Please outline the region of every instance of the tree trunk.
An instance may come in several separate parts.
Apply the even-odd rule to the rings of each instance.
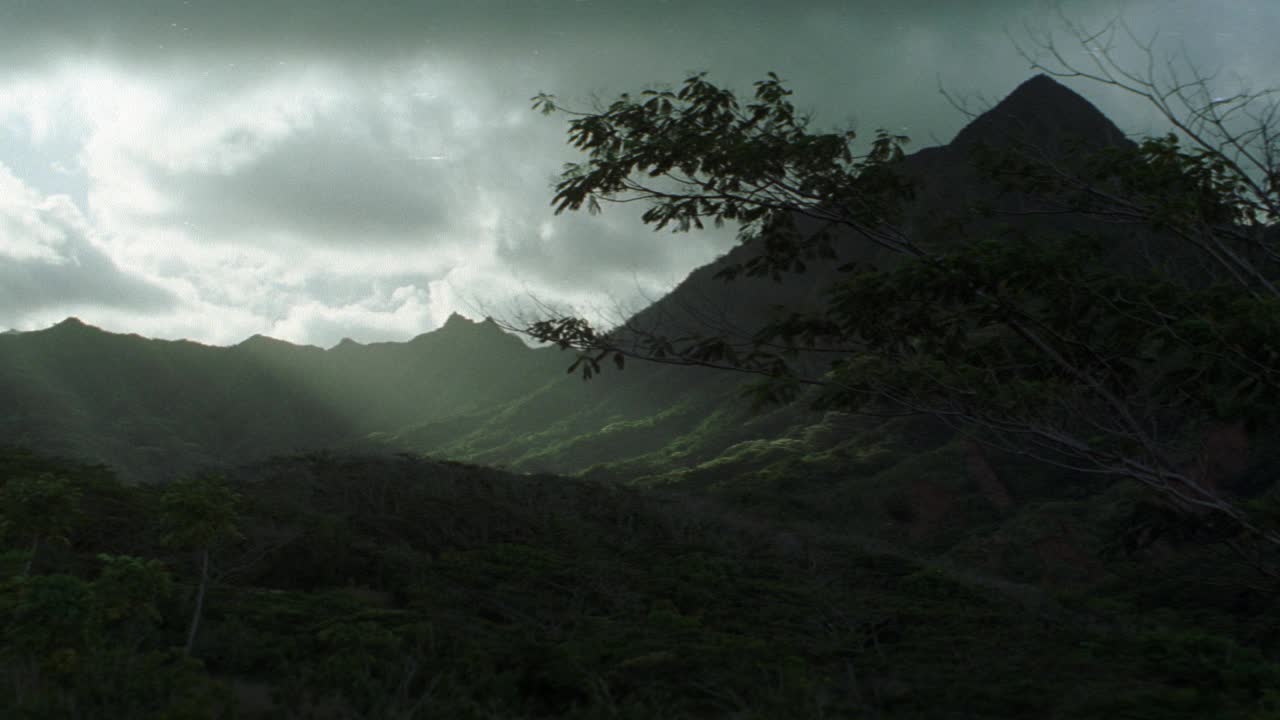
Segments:
[[[202,551],[202,559],[200,580],[197,591],[195,607],[193,613],[184,650],[184,655],[190,656],[199,627],[209,575],[209,550],[206,546]]]
[[[30,575],[36,555],[38,551],[40,538],[37,535],[32,542],[30,554],[24,568],[23,575],[25,577]]]
[[[978,486],[983,496],[1002,513],[1006,513],[1014,509],[1014,501],[1007,486],[996,473],[990,463],[988,456],[979,443],[972,439],[965,439],[964,444],[966,465],[969,476]]]

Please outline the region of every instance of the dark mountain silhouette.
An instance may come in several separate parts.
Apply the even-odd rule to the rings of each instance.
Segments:
[[[977,117],[962,129],[946,147],[950,151],[963,150],[981,143],[1000,145],[1019,144],[1042,149],[1060,161],[1068,150],[1073,150],[1072,142],[1083,143],[1083,148],[1095,150],[1127,142],[1124,133],[1094,105],[1081,96],[1045,74],[1037,74],[1021,84],[997,105]]]
[[[922,149],[906,156],[897,171],[913,182],[917,200],[907,208],[903,226],[910,235],[925,246],[942,247],[957,240],[956,220],[964,219],[964,233],[991,232],[1010,220],[1002,216],[984,220],[975,216],[975,207],[982,202],[1001,212],[1023,212],[1047,207],[1043,200],[1015,193],[1000,193],[994,183],[980,175],[973,165],[973,153],[980,147],[1021,151],[1058,165],[1073,165],[1083,152],[1131,144],[1105,115],[1081,96],[1046,75],[1038,75],[1018,86],[1008,97],[964,127],[948,145]],[[860,238],[847,235],[836,239],[837,263],[815,263],[803,273],[783,276],[781,283],[768,278],[741,277],[727,283],[714,277],[724,268],[756,257],[760,250],[752,244],[738,245],[721,258],[695,270],[669,294],[632,317],[633,326],[679,336],[686,333],[725,334],[748,339],[778,305],[787,308],[818,308],[824,289],[839,277],[836,267],[853,260],[877,267],[891,267],[905,258]],[[1022,216],[1015,222],[1029,232],[1063,228],[1063,217]],[[816,222],[798,217],[797,225],[810,232],[818,230]]]
[[[1130,147],[1134,145],[1104,114],[1081,96],[1048,76],[1038,75],[1018,86],[1009,96],[965,126],[948,145],[921,150],[905,158],[901,172],[915,182],[916,196],[914,211],[908,214],[908,232],[945,243],[952,220],[965,215],[972,232],[989,231],[1007,220],[1001,218],[980,222],[972,214],[977,203],[987,203],[995,211],[1009,213],[1053,208],[1043,197],[1013,192],[998,192],[994,184],[978,172],[973,162],[975,154],[985,149],[1012,153],[1039,163],[1078,172],[1084,159],[1105,148]],[[1031,231],[1061,223],[1062,217],[1046,219],[1024,216],[1017,221]]]

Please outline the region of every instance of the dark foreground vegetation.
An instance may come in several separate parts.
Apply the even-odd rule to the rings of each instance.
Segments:
[[[108,471],[9,449],[0,462],[7,523],[0,602],[0,716],[18,718],[366,717],[371,718],[807,718],[830,717],[955,718],[1266,718],[1280,715],[1280,631],[1274,622],[1276,592],[1241,563],[1224,562],[1211,543],[1166,543],[1139,556],[1113,555],[1090,582],[1021,584],[878,545],[834,521],[801,525],[766,517],[770,504],[683,498],[552,476],[518,476],[473,466],[400,457],[297,456],[169,486],[125,486]],[[15,514],[22,502],[43,508],[37,516]],[[1081,513],[1113,503],[1078,503]]]

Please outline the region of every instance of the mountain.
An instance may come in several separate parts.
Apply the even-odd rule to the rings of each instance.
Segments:
[[[480,420],[469,432],[440,436],[428,425],[392,434],[399,442],[431,452],[536,471],[580,472],[601,463],[626,468],[625,475],[657,473],[689,462],[712,461],[728,448],[804,422],[822,422],[791,407],[758,416],[733,398],[749,376],[704,369],[632,363],[621,373],[606,371],[604,377],[585,384],[571,377],[546,386],[494,416]],[[973,152],[981,146],[1039,153],[1053,162],[1072,163],[1080,148],[1098,149],[1129,144],[1120,130],[1094,106],[1067,87],[1040,74],[1023,83],[997,105],[974,119],[947,145],[920,150],[905,157],[896,170],[915,184],[918,200],[906,209],[905,226],[923,245],[942,248],[956,241],[957,232],[947,220],[965,218],[964,233],[990,232],[1010,220],[974,218],[973,206],[984,201],[1003,211],[1023,211],[1035,206],[1035,199],[1001,192],[973,168]],[[752,243],[741,244],[716,261],[696,269],[667,295],[630,317],[630,325],[669,336],[703,333],[746,340],[780,307],[790,310],[819,307],[824,289],[841,276],[835,268],[852,259],[886,268],[901,259],[856,237],[836,237],[837,263],[815,263],[803,273],[784,276],[780,279],[740,277],[728,283],[715,277],[724,268],[748,260],[760,251]],[[1064,229],[1062,216],[1048,220],[1020,217],[1016,222],[1027,231]],[[702,427],[698,452],[689,447],[689,434]],[[796,222],[805,230],[816,231],[816,224],[800,219]]]
[[[875,428],[835,414],[813,414],[801,404],[756,413],[738,396],[749,375],[636,361],[589,382],[564,372],[573,357],[554,348],[531,349],[490,321],[476,322],[454,315],[440,329],[404,343],[341,343],[328,351],[256,336],[230,349],[106,334],[71,319],[46,331],[0,336],[0,399],[6,409],[0,428],[21,442],[113,463],[151,480],[194,467],[299,449],[352,444],[423,453],[533,472],[581,473],[658,483],[698,475],[698,468],[760,467],[795,454],[779,438],[800,438],[812,452],[857,454],[855,439]],[[981,217],[973,210],[979,203],[1014,212],[1035,208],[1039,200],[1001,190],[973,169],[973,153],[983,146],[1037,154],[1054,162],[1075,163],[1081,149],[1132,146],[1118,128],[1089,102],[1051,78],[1036,75],[960,131],[951,143],[911,153],[897,169],[917,186],[917,201],[906,209],[905,226],[924,244],[942,249],[962,236],[995,232],[1005,223],[1033,232],[1095,227],[1089,220],[1062,217]],[[823,289],[839,277],[834,264],[821,264],[781,280],[741,278],[729,283],[714,278],[719,269],[750,258],[759,249],[747,243],[688,275],[671,293],[632,317],[635,324],[677,336],[703,327],[747,338],[777,306],[800,308],[820,303]],[[848,237],[837,239],[842,261],[857,260],[888,267],[896,257]],[[904,446],[922,452],[946,438],[937,428],[918,428]]]
[[[914,185],[916,200],[906,207],[902,227],[923,246],[939,248],[955,241],[958,232],[952,221],[965,219],[964,232],[974,234],[993,231],[1008,220],[976,218],[974,208],[983,202],[1000,212],[1021,212],[1045,208],[1044,201],[1027,195],[1000,192],[995,183],[982,176],[973,166],[974,153],[980,148],[1024,152],[1047,161],[1070,166],[1086,151],[1134,145],[1100,110],[1072,90],[1042,73],[1024,82],[993,108],[975,117],[949,144],[920,150],[906,156],[895,170]],[[771,279],[741,277],[728,284],[714,277],[727,266],[743,263],[760,252],[752,243],[738,245],[716,261],[696,269],[667,296],[636,314],[631,321],[644,329],[675,328],[674,336],[713,326],[739,338],[749,338],[778,305],[792,309],[817,306],[824,289],[838,277],[837,266],[852,261],[883,268],[901,262],[905,257],[847,233],[836,237],[837,263],[813,263],[803,274],[785,275],[779,283]],[[1062,217],[1040,219],[1023,216],[1016,223],[1028,231],[1061,227]],[[802,232],[817,232],[818,223],[799,216],[795,222]]]
[[[1077,149],[1096,150],[1128,142],[1123,132],[1092,103],[1046,74],[1037,74],[1019,85],[1002,101],[967,124],[945,148],[949,151],[965,150],[981,143],[1000,145],[1018,144],[1039,149],[1052,159],[1061,160]]]
[[[712,461],[732,445],[790,428],[804,414],[792,408],[756,416],[736,397],[747,376],[702,369],[637,363],[589,382],[563,373],[572,357],[553,348],[531,349],[489,320],[477,323],[455,314],[439,329],[404,343],[361,344],[347,340],[326,351],[255,335],[230,349],[104,333],[73,318],[43,331],[0,336],[0,429],[17,442],[108,462],[142,478],[157,479],[196,467],[327,445],[374,442],[385,446],[539,471],[581,472],[595,466],[626,467],[625,475],[662,473],[676,465]],[[898,170],[917,185],[918,201],[907,210],[906,226],[929,243],[944,245],[955,237],[942,220],[967,213],[976,202],[989,201],[1008,209],[1026,208],[1028,199],[1001,194],[972,170],[971,153],[980,145],[1029,148],[1066,161],[1074,143],[1095,149],[1126,143],[1122,133],[1090,103],[1050,78],[1037,75],[960,131],[951,143],[907,155]],[[744,277],[727,284],[714,277],[722,267],[747,259],[758,250],[748,243],[695,270],[667,296],[633,316],[633,323],[673,335],[707,329],[747,338],[777,307],[816,307],[824,288],[838,277],[833,265],[820,264],[780,282]],[[850,238],[839,238],[841,258],[889,265],[895,258]],[[965,232],[983,232],[981,222],[971,220]]]
[[[0,428],[7,442],[107,463],[136,480],[161,480],[202,467],[242,462],[270,455],[349,443],[371,432],[502,404],[530,391],[560,372],[559,361],[546,351],[533,350],[489,321],[477,323],[455,315],[441,328],[404,343],[342,344],[328,351],[256,335],[233,347],[213,347],[185,341],[168,341],[108,333],[72,317],[46,330],[0,336]]]

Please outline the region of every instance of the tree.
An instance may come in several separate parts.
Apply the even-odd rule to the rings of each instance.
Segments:
[[[80,515],[80,490],[66,477],[50,473],[41,474],[11,478],[0,490],[0,530],[6,530],[30,543],[30,553],[25,564],[23,574],[29,576],[42,543],[51,540],[68,543],[70,532]]]
[[[55,574],[14,576],[0,585],[0,666],[4,666],[6,684],[13,689],[13,701],[16,706],[52,705],[62,712],[49,714],[67,716],[68,687],[73,684],[85,652],[85,626],[91,603],[89,583],[72,575]]]
[[[183,654],[190,655],[198,632],[210,577],[211,551],[219,542],[242,538],[237,526],[237,505],[241,497],[230,488],[221,476],[203,475],[193,478],[178,480],[168,485],[161,496],[162,522],[166,528],[165,542],[175,547],[195,550],[199,554],[200,572],[193,610]]]
[[[643,223],[681,231],[736,221],[741,241],[757,248],[755,256],[722,269],[722,279],[804,272],[815,262],[832,262],[846,246],[873,247],[896,258],[888,264],[844,264],[819,311],[780,314],[743,343],[715,334],[670,338],[652,329],[627,325],[605,332],[572,315],[545,317],[520,328],[532,337],[579,352],[574,367],[590,378],[610,359],[633,357],[749,372],[761,378],[755,389],[764,400],[785,401],[812,386],[820,406],[863,412],[919,412],[942,419],[984,443],[1078,471],[1140,481],[1172,506],[1231,537],[1249,537],[1280,546],[1280,527],[1207,481],[1195,463],[1204,429],[1216,423],[1240,423],[1253,430],[1274,425],[1280,402],[1280,232],[1280,149],[1276,105],[1250,115],[1255,126],[1239,130],[1231,123],[1270,95],[1246,92],[1215,98],[1205,77],[1162,79],[1119,72],[1096,35],[1070,25],[1076,37],[1110,73],[1080,73],[1049,42],[1045,47],[1060,66],[1033,66],[1063,76],[1084,77],[1125,88],[1156,105],[1182,133],[1102,150],[1082,162],[1062,163],[1031,147],[979,148],[972,161],[987,178],[1042,200],[1035,213],[1068,213],[1125,230],[1100,233],[1096,222],[1072,233],[985,232],[969,238],[916,236],[903,221],[915,187],[899,170],[906,138],[879,131],[864,154],[856,154],[854,132],[813,132],[776,74],[756,83],[753,100],[744,103],[699,73],[674,90],[645,90],[589,112],[562,109],[545,93],[534,98],[535,109],[569,115],[569,139],[588,159],[565,167],[554,196],[555,211],[600,210],[602,202],[647,202]],[[1138,228],[1156,240],[1157,252],[1125,244]],[[805,358],[826,357],[825,369],[814,373]]]
[[[159,604],[170,593],[172,582],[168,572],[160,561],[125,555],[98,554],[103,565],[92,587],[93,611],[91,615],[93,632],[123,656],[130,657],[149,644],[158,631],[162,621]]]
[[[159,560],[99,554],[103,567],[92,583],[76,576],[60,573],[13,577],[0,585],[0,687],[13,691],[0,699],[6,717],[223,717],[227,701],[219,695],[219,687],[204,674],[196,661],[179,656],[173,649],[164,647],[160,604],[171,588],[170,578]]]

